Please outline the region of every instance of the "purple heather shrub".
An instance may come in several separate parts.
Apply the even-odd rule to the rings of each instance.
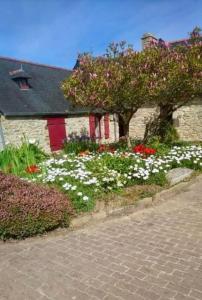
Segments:
[[[0,172],[0,239],[13,238],[21,238],[50,230],[60,226],[67,227],[69,223],[69,218],[73,213],[70,201],[62,192],[50,187],[28,182],[20,179],[16,176]]]

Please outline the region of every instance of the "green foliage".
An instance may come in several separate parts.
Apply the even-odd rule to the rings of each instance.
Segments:
[[[170,144],[168,145],[175,143],[173,142],[177,142],[179,140],[179,136],[176,129],[173,125],[169,123],[165,123],[165,135],[163,139],[163,140],[165,144]]]
[[[157,137],[153,136],[155,137],[150,138],[147,144],[146,145],[151,148],[156,149],[157,153],[157,155],[161,156],[162,154],[162,156],[168,154],[169,150],[170,152],[171,146],[170,144],[166,144],[161,142],[159,137],[155,136]]]
[[[64,143],[64,149],[63,149],[65,153],[70,153],[79,154],[81,152],[90,151],[88,152],[93,152],[97,151],[97,150],[99,146],[100,145],[95,142],[91,141],[86,140],[88,141],[68,141]]]
[[[70,221],[69,216],[65,211],[61,220],[59,220],[52,214],[43,214],[40,216],[36,218],[36,216],[29,215],[24,219],[23,220],[19,217],[15,217],[14,219],[4,222],[0,221],[0,239],[5,240],[13,238],[14,239],[21,239],[39,234],[50,231],[59,227],[68,227]]]
[[[147,181],[146,183],[144,181],[144,184],[151,184],[149,185],[154,184],[161,186],[165,186],[167,183],[166,175],[163,171],[161,172],[160,172],[156,174],[154,174],[151,176],[150,177]]]
[[[165,120],[161,122],[160,129],[157,133],[159,133],[159,135],[151,135],[147,140],[147,144],[153,144],[155,149],[155,146],[158,147],[158,144],[167,145],[165,146],[171,145],[178,141],[179,140],[179,136],[176,129],[172,123],[168,121]]]
[[[26,167],[36,164],[48,157],[47,156],[37,145],[28,143],[29,142],[24,141],[21,146],[17,147],[12,145],[8,145],[4,150],[0,152],[0,169],[7,173],[12,173],[17,175],[21,175],[26,172],[25,171]]]

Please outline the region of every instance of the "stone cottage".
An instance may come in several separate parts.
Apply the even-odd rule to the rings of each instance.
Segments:
[[[66,69],[8,58],[0,57],[0,149],[3,149],[7,143],[20,144],[24,137],[38,141],[40,146],[47,151],[53,151],[61,149],[64,141],[72,132],[76,132],[79,136],[84,131],[91,137],[104,142],[110,142],[115,140],[118,134],[118,130],[115,116],[106,114],[92,113],[88,110],[83,108],[74,109],[64,97],[60,87],[62,81],[71,74],[71,71]]]
[[[80,135],[84,132],[94,139],[106,143],[118,140],[119,136],[119,129],[116,115],[110,114],[95,113],[86,108],[74,108],[69,101],[65,99],[60,88],[62,80],[71,75],[71,71],[67,69],[2,57],[0,57],[0,150],[4,148],[7,143],[20,144],[24,137],[38,141],[40,146],[49,152],[61,149],[64,141],[68,136],[74,132]],[[196,99],[189,104],[178,109],[173,115],[173,119],[181,140],[192,141],[202,141],[202,99]],[[136,112],[130,123],[130,136],[133,138],[142,139],[144,135],[146,124],[156,112],[156,107],[143,107]],[[149,33],[142,36],[142,44],[143,48],[148,47],[152,44],[162,43],[169,47],[174,47],[181,44],[185,44],[189,43],[189,39],[184,39],[170,42],[166,42],[161,39],[158,39],[153,35]]]

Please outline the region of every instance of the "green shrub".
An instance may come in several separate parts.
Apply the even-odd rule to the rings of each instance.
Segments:
[[[97,151],[97,150],[99,146],[96,142],[88,140],[84,141],[76,141],[72,140],[74,141],[68,141],[64,143],[64,152],[68,154],[69,153],[80,154],[78,153],[86,151],[93,152]]]
[[[163,143],[160,141],[159,137],[155,136],[155,137],[150,138],[147,144],[147,146],[152,148],[155,149],[158,155],[164,155],[168,154],[169,150],[170,152],[171,146],[169,144]]]
[[[6,240],[4,239],[14,238],[18,239],[23,238],[48,231],[58,227],[67,227],[69,224],[69,218],[73,211],[71,207],[70,202],[66,196],[53,188],[46,187],[39,184],[29,183],[16,177],[17,176],[6,174],[0,172],[0,239]]]

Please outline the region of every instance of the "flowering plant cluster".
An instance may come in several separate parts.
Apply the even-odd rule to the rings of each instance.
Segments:
[[[155,184],[162,185],[166,183],[166,173],[171,169],[180,166],[184,166],[198,170],[202,170],[202,146],[186,146],[182,147],[178,146],[173,147],[167,154],[161,155],[154,155],[154,151],[146,150],[141,146],[137,152],[121,151],[113,151],[113,153],[105,151],[101,152],[97,152],[85,153],[85,155],[66,154],[59,157],[50,158],[39,164],[41,170],[41,174],[34,174],[27,176],[30,181],[39,181],[46,184],[51,184],[58,185],[68,196],[77,210],[87,211],[92,209],[95,203],[95,200],[107,192],[119,190],[121,188],[136,184]],[[150,152],[149,156],[144,154]]]
[[[156,150],[152,148],[149,148],[142,144],[140,144],[138,145],[133,148],[133,152],[136,153],[140,153],[144,155],[154,155],[156,152]]]

